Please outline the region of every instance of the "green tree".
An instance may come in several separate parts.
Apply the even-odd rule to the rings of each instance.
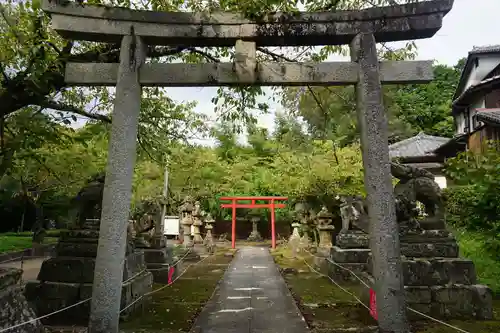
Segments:
[[[441,65],[434,66],[434,80],[427,84],[422,84],[383,86],[384,103],[389,125],[389,142],[393,143],[404,139],[421,131],[431,135],[452,136],[454,130],[453,119],[450,113],[452,98],[459,80],[464,60],[461,60],[458,64],[452,67]],[[341,146],[350,144],[359,140],[359,133],[357,129],[357,121],[354,89],[350,87],[316,87],[314,88],[290,88],[284,89],[283,98],[283,104],[288,114],[302,117],[307,124],[308,132],[314,139],[330,139],[338,142]]]

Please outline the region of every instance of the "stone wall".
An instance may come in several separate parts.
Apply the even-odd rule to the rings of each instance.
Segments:
[[[18,284],[22,274],[22,270],[14,268],[0,268],[0,330],[10,327],[35,319],[37,316],[26,300],[22,292],[22,287]],[[40,322],[37,320],[30,323],[8,331],[10,333],[39,333],[43,332],[43,327]]]
[[[36,281],[27,281],[25,295],[28,300],[33,303],[38,315],[44,315],[71,305],[92,297],[92,289],[94,276],[95,260],[97,253],[99,234],[99,220],[93,221],[87,220],[86,226],[82,229],[69,230],[62,232],[57,247],[57,255],[44,261],[41,268]],[[124,264],[121,305],[122,309],[152,289],[152,274],[146,270],[146,265],[143,251],[131,249],[127,250]],[[87,325],[90,309],[90,300],[44,319],[43,323],[49,325]],[[122,313],[123,317],[140,307],[142,302],[138,302]]]

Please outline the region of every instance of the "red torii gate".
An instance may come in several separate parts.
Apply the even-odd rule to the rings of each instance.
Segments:
[[[222,197],[218,199],[221,201],[229,201],[232,203],[222,203],[220,208],[232,208],[232,248],[235,249],[236,233],[236,208],[271,208],[271,223],[272,245],[272,249],[276,248],[275,223],[275,208],[285,208],[287,204],[281,203],[275,203],[275,201],[285,201],[289,199],[286,197],[254,196],[244,197],[242,196],[236,196],[232,197]],[[256,204],[257,200],[265,201],[269,201],[269,203],[261,204]],[[245,203],[238,203],[238,201],[251,201],[251,204]]]

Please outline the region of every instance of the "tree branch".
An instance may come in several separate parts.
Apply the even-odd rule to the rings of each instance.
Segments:
[[[37,104],[42,107],[71,113],[76,114],[92,119],[105,122],[110,124],[112,119],[105,115],[90,113],[84,110],[65,103],[55,101],[47,99]]]

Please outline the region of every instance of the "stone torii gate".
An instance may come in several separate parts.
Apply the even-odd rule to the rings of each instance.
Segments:
[[[143,11],[68,3],[63,5],[44,0],[43,9],[52,16],[52,27],[63,37],[68,39],[121,44],[120,63],[70,63],[66,64],[65,79],[67,84],[78,86],[116,86],[116,93],[100,230],[99,249],[96,261],[89,333],[118,333],[119,310],[126,232],[135,159],[137,129],[142,86],[241,86],[246,85],[277,86],[306,86],[356,85],[356,89],[369,217],[371,225],[371,248],[374,260],[379,324],[381,332],[408,332],[404,302],[397,301],[404,292],[394,199],[389,162],[387,123],[382,102],[381,84],[397,84],[427,82],[432,80],[432,61],[398,61],[378,62],[375,43],[432,37],[441,28],[443,18],[452,8],[454,0],[436,0],[411,4],[350,11],[304,13],[275,13],[266,15],[257,22],[249,20],[233,13],[191,13]],[[256,63],[256,46],[306,46],[350,44],[351,62],[302,63]],[[145,64],[145,45],[181,45],[205,47],[236,47],[235,63],[191,64]]]

